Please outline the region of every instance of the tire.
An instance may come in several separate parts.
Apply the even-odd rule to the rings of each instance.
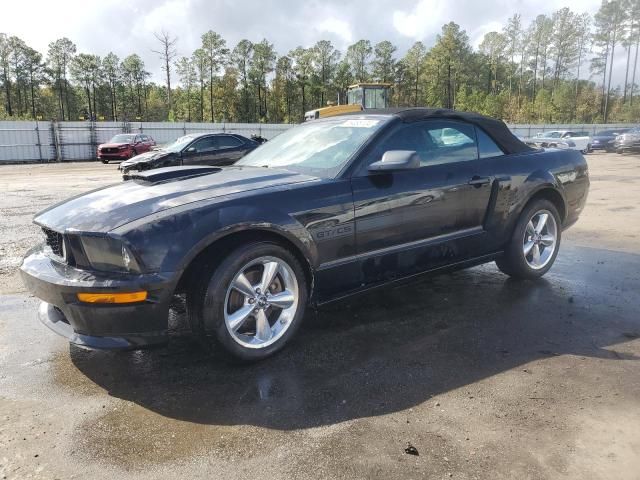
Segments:
[[[194,273],[190,280],[190,286],[187,291],[187,314],[193,332],[208,344],[213,340],[214,346],[222,347],[223,351],[235,359],[243,361],[257,361],[272,355],[284,347],[294,335],[302,322],[307,301],[307,283],[304,270],[295,256],[276,243],[268,242],[253,242],[241,246],[224,256],[208,258]],[[268,284],[267,293],[260,289],[260,283]],[[279,307],[274,300],[278,294]]]
[[[103,164],[108,164],[109,162],[109,160],[107,159],[103,159],[101,160]]]
[[[134,157],[138,154],[136,150],[134,149],[132,149],[132,151],[129,157],[129,159],[130,159]]]
[[[514,278],[527,279],[534,279],[543,276],[552,266],[558,253],[561,241],[561,221],[557,209],[553,203],[543,198],[529,203],[522,212],[517,223],[511,238],[505,249],[504,256],[496,261],[498,268],[504,273]],[[546,220],[539,231],[539,223],[543,214],[547,215]],[[525,255],[525,248],[529,249]],[[536,248],[538,260],[536,262]]]
[[[625,152],[621,149],[617,149],[616,152],[618,154],[622,154]]]

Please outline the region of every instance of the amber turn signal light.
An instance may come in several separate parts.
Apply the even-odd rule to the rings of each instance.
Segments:
[[[81,302],[90,303],[124,304],[129,303],[141,302],[147,299],[147,291],[137,291],[139,292],[117,293],[78,293],[77,297]]]

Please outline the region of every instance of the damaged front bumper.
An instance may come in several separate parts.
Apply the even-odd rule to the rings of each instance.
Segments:
[[[38,313],[40,321],[55,332],[65,337],[71,342],[82,347],[101,349],[134,349],[165,343],[167,339],[169,306],[179,277],[178,273],[120,274],[81,270],[59,262],[49,257],[42,247],[35,247],[25,258],[20,269],[26,287],[35,296],[43,300]],[[142,290],[148,292],[145,301],[125,304],[93,303],[80,302],[77,293],[127,293]]]

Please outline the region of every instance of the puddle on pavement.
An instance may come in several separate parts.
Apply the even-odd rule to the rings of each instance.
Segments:
[[[260,364],[245,366],[232,365],[198,347],[180,326],[185,316],[178,310],[172,321],[173,337],[167,347],[146,351],[124,352],[87,351],[71,346],[46,330],[22,332],[18,321],[9,322],[8,345],[14,358],[27,363],[42,357],[44,364],[19,375],[22,390],[31,392],[28,382],[47,383],[48,395],[62,394],[79,398],[70,407],[87,406],[87,413],[72,432],[69,451],[79,460],[101,462],[133,470],[205,454],[215,458],[230,459],[268,455],[297,441],[311,430],[361,422],[411,408],[438,394],[538,359],[549,335],[557,335],[553,349],[559,353],[590,354],[594,348],[589,328],[594,328],[602,316],[602,295],[611,295],[601,287],[589,289],[593,267],[576,279],[555,274],[539,282],[511,282],[488,266],[359,297],[324,309],[316,319],[310,311],[300,334],[284,352]],[[568,315],[582,313],[581,324],[575,327]],[[29,350],[19,350],[13,345],[30,345]],[[597,267],[615,269],[607,261]],[[20,362],[11,360],[11,368],[17,369]],[[609,338],[602,338],[603,346],[611,343]],[[536,304],[535,311],[523,307]],[[505,357],[500,351],[514,352]]]
[[[142,470],[153,464],[172,463],[185,458],[202,455],[212,456],[226,460],[267,456],[280,447],[293,440],[291,433],[244,425],[232,426],[204,425],[168,418],[133,404],[121,404],[116,408],[111,408],[104,414],[86,419],[75,431],[71,446],[73,455],[84,461],[105,463],[130,470]]]
[[[90,379],[84,374],[73,364],[68,350],[64,350],[56,353],[52,356],[50,362],[52,382],[75,395],[84,395],[89,396],[103,393],[104,389]]]

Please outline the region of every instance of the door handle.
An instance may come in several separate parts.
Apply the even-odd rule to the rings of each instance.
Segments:
[[[481,186],[489,184],[491,181],[490,177],[486,177],[474,176],[468,182],[468,184],[473,186],[477,188],[481,187]]]

